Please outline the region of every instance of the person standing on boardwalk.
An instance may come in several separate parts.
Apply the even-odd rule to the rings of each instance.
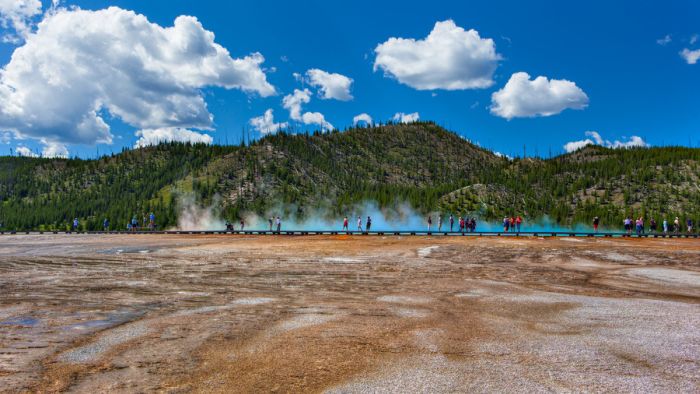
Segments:
[[[349,231],[349,222],[347,216],[343,218],[343,226],[342,230],[345,231]]]
[[[453,232],[454,218],[452,214],[451,214],[449,218],[450,226],[450,232]]]
[[[240,224],[241,230],[242,231],[244,230],[245,224],[244,219],[241,218],[240,220]]]
[[[77,231],[79,226],[79,222],[78,218],[74,218],[72,227],[73,229],[73,231]]]
[[[675,233],[681,232],[680,231],[680,222],[678,217],[675,217],[674,224],[674,229],[673,229]]]
[[[366,231],[369,232],[371,228],[372,222],[372,221],[370,216],[367,217],[366,226]]]
[[[693,227],[693,222],[691,218],[688,218],[686,222],[687,226],[687,231],[688,233],[692,233]]]
[[[643,225],[642,219],[641,217],[636,220],[636,232],[638,236],[642,234],[643,230],[642,231]]]
[[[464,231],[465,226],[465,222],[464,218],[460,216],[459,219],[459,231],[460,233]]]
[[[277,232],[279,233],[281,230],[281,220],[279,216],[277,216],[276,220],[276,224]]]
[[[151,230],[155,230],[155,215],[152,211],[149,216],[149,226]]]
[[[518,233],[520,232],[522,220],[521,216],[518,215],[515,220],[516,228]]]
[[[269,227],[269,231],[273,231],[273,228],[274,216],[273,216],[268,219]]]
[[[508,232],[509,230],[510,222],[508,217],[504,217],[503,221],[503,225],[504,229],[503,230],[504,232]]]
[[[438,217],[438,231],[441,231],[442,227],[442,217],[440,214]]]
[[[470,221],[470,230],[472,233],[476,231],[477,222],[475,217],[472,217]]]
[[[593,228],[595,233],[599,232],[598,231],[599,221],[600,221],[599,217],[595,216],[593,220]]]
[[[663,226],[663,230],[664,234],[667,234],[668,232],[668,222],[666,218],[664,218],[662,225]]]
[[[109,229],[109,221],[106,217],[103,222],[103,231],[108,231]]]
[[[359,232],[363,232],[362,225],[362,220],[360,216],[358,216],[357,221],[357,227]]]
[[[652,233],[656,233],[657,231],[657,224],[654,218],[650,219],[650,232]]]
[[[432,222],[432,216],[428,216],[427,218],[428,228],[428,232],[432,231],[431,230]]]

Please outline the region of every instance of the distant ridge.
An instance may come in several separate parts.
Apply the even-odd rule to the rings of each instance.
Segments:
[[[302,217],[311,213],[340,216],[355,204],[373,200],[381,208],[405,202],[423,213],[440,211],[479,217],[483,220],[497,220],[506,215],[523,215],[530,219],[545,216],[561,224],[589,223],[593,216],[601,217],[603,225],[617,226],[625,215],[651,217],[700,217],[700,149],[676,147],[617,149],[589,146],[575,152],[548,159],[504,159],[431,122],[409,124],[390,124],[329,133],[295,134],[280,133],[262,138],[249,146],[211,146],[174,143],[132,150],[94,160],[0,157],[0,222],[5,229],[34,229],[63,228],[76,216],[87,229],[101,228],[103,219],[108,217],[113,227],[122,228],[132,216],[154,211],[162,227],[174,225],[177,221],[179,196],[187,196],[202,205],[213,205],[226,219],[235,220],[244,212],[266,213],[270,209]]]

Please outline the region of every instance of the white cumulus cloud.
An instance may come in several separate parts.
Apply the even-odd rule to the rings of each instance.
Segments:
[[[17,43],[22,39],[25,39],[31,33],[32,27],[31,19],[34,17],[41,14],[42,10],[42,5],[40,0],[0,0],[0,26],[6,29],[13,28],[17,35],[9,33],[2,37],[2,41],[6,42]]]
[[[573,81],[550,79],[540,76],[530,81],[530,75],[524,72],[517,72],[512,75],[504,87],[492,94],[491,113],[498,116],[508,119],[519,117],[552,116],[568,109],[583,109],[588,106],[589,98]]]
[[[637,136],[632,136],[626,141],[620,141],[616,140],[612,142],[606,140],[606,146],[613,148],[621,148],[642,147],[646,147],[650,145],[644,141],[641,137]]]
[[[685,48],[680,52],[680,55],[687,63],[692,65],[697,63],[700,58],[700,49],[692,50]]]
[[[402,83],[419,90],[433,90],[437,89],[456,90],[487,88],[494,84],[492,77],[501,57],[496,51],[494,40],[487,38],[482,38],[476,30],[465,30],[450,20],[435,23],[433,30],[423,39],[391,38],[375,48],[376,59],[373,70],[382,69],[386,75],[393,77]]]
[[[42,157],[49,158],[68,158],[69,154],[67,147],[63,144],[59,142],[42,140],[42,144],[44,144],[44,148],[42,150]]]
[[[180,142],[196,144],[197,143],[210,144],[214,141],[210,135],[201,133],[183,128],[171,127],[173,128],[144,129],[139,130],[135,133],[139,138],[135,143],[134,148],[140,148],[148,146],[157,145],[161,143]]]
[[[493,151],[493,154],[498,157],[507,159],[508,160],[512,160],[514,159],[510,156],[497,151]]]
[[[353,117],[353,125],[357,125],[358,123],[362,122],[368,125],[372,125],[373,121],[372,117],[369,114],[365,113],[360,114]]]
[[[26,157],[30,157],[35,158],[39,156],[39,155],[35,153],[29,148],[25,146],[19,146],[16,148],[16,152],[19,156]]]
[[[590,145],[594,145],[594,142],[590,139],[585,139],[583,140],[573,141],[566,143],[563,147],[566,152],[569,153],[576,151],[586,146]]]
[[[589,145],[598,145],[614,149],[638,147],[646,147],[650,145],[638,136],[632,136],[628,139],[623,141],[619,140],[610,141],[605,139],[596,131],[586,131],[585,134],[588,138],[581,140],[568,142],[562,147],[568,154]]]
[[[310,85],[318,88],[322,98],[325,99],[334,99],[342,101],[348,101],[354,99],[350,92],[353,79],[338,73],[331,73],[318,69],[311,69],[306,72],[307,79]]]
[[[269,109],[261,116],[252,118],[249,123],[259,132],[263,134],[275,133],[279,131],[288,127],[288,123],[286,122],[274,123],[273,109]]]
[[[418,121],[420,116],[418,112],[411,113],[407,114],[406,113],[398,112],[393,116],[393,120],[400,123],[410,123]]]
[[[282,103],[284,108],[288,110],[290,114],[290,118],[297,121],[301,121],[301,114],[302,106],[310,102],[311,98],[311,92],[307,89],[299,90],[301,89],[295,89],[293,93],[285,96]]]
[[[242,58],[232,58],[227,49],[216,43],[212,32],[205,30],[196,17],[179,16],[171,27],[163,27],[148,21],[147,17],[116,7],[94,11],[58,8],[47,14],[23,45],[15,50],[10,61],[0,72],[0,130],[11,131],[23,137],[67,143],[93,144],[112,142],[112,134],[104,116],[109,114],[138,129],[183,128],[210,129],[213,121],[200,89],[209,86],[237,89],[264,96],[275,95],[275,89],[267,80],[261,66],[264,60],[262,54],[254,53]]]
[[[306,112],[302,114],[302,106],[310,102],[311,98],[311,92],[307,89],[299,90],[301,89],[295,89],[293,93],[285,96],[283,99],[283,107],[289,111],[291,119],[308,125],[313,124],[319,125],[324,130],[329,130],[333,129],[333,125],[326,121],[324,115],[318,112]]]
[[[331,130],[335,127],[325,119],[324,115],[318,112],[305,112],[302,116],[303,123],[308,125],[312,124],[319,125],[322,130]]]

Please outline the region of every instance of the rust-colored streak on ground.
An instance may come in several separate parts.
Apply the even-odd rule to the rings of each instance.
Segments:
[[[196,235],[132,236],[45,235],[1,238],[0,256],[0,392],[90,392],[120,391],[213,392],[324,392],[597,391],[653,391],[698,392],[700,382],[700,241],[681,239],[510,238],[313,236],[297,237]]]

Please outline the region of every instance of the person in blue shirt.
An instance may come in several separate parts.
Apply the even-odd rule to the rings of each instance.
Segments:
[[[104,231],[108,231],[109,229],[109,221],[106,217],[103,222],[103,229]]]

